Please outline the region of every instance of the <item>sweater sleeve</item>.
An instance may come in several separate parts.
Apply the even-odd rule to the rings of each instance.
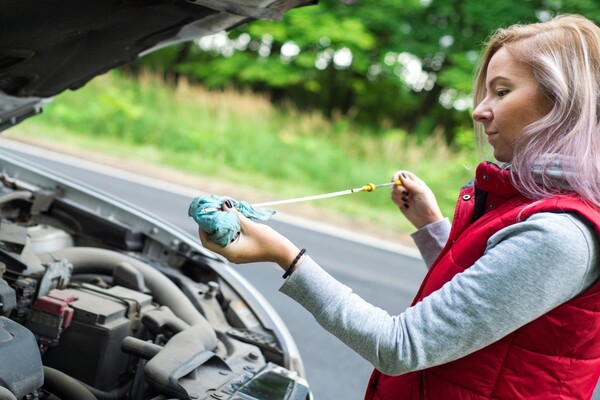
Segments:
[[[348,287],[337,281],[308,257],[283,285],[280,290],[305,307],[321,325],[385,374],[396,375],[445,363],[460,358],[494,342],[587,289],[600,275],[596,254],[598,250],[597,240],[591,229],[577,218],[567,214],[539,213],[523,222],[505,228],[489,239],[485,254],[471,267],[454,278],[440,289],[399,315],[392,315],[360,298]]]
[[[428,269],[429,269],[445,245],[449,236],[451,226],[447,217],[439,221],[431,223],[421,228],[412,234],[411,235]]]

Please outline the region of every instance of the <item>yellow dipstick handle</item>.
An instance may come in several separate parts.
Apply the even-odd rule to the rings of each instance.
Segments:
[[[402,186],[402,182],[399,178],[398,180],[377,185],[370,183],[366,185],[361,187],[360,191],[370,192],[374,191],[376,188],[394,185]]]

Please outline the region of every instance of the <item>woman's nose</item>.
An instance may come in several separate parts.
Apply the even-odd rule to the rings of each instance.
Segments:
[[[486,105],[485,101],[482,101],[473,111],[472,115],[472,119],[477,122],[483,123],[492,119],[492,112],[490,107]]]

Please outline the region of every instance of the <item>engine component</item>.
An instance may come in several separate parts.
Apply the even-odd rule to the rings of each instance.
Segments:
[[[184,399],[197,397],[205,393],[209,390],[221,386],[231,378],[231,369],[224,361],[210,350],[216,347],[216,339],[200,326],[193,326],[173,336],[161,351],[148,361],[144,369],[145,376],[151,383],[168,393]]]
[[[55,288],[62,289],[68,284],[73,267],[68,261],[60,260],[61,261],[52,262],[45,266],[46,270],[42,278],[39,283],[38,296],[43,296],[49,293],[51,289]]]
[[[62,372],[48,367],[44,367],[44,389],[64,400],[98,400],[82,383]]]
[[[54,290],[46,296],[39,297],[34,303],[32,308],[29,311],[26,327],[34,333],[40,344],[47,345],[56,345],[62,331],[70,326],[75,310],[67,305],[75,300],[75,296],[66,291]]]
[[[61,371],[87,384],[102,390],[111,390],[126,371],[130,360],[129,356],[121,352],[121,343],[126,336],[138,336],[142,334],[140,319],[145,312],[155,308],[149,295],[117,286],[106,289],[87,284],[81,284],[62,291],[53,291],[54,296],[58,292],[76,298],[68,304],[74,311],[73,320],[70,327],[63,332],[57,345],[49,348],[44,357],[44,364]]]
[[[9,286],[7,282],[4,279],[0,278],[0,310],[0,314],[4,315],[8,315],[16,307],[17,303],[15,290]],[[0,272],[0,277],[3,275]]]
[[[300,378],[294,373],[284,369],[274,364],[268,364],[256,374],[254,378],[243,384],[240,388],[233,392],[234,386],[224,389],[224,394],[234,393],[230,400],[255,400],[269,398],[275,399],[296,400],[305,400],[310,398],[310,392],[306,381]]]
[[[37,254],[41,253],[54,251],[63,248],[73,246],[73,238],[68,234],[66,232],[47,225],[40,224],[28,227],[27,234],[32,251]],[[40,198],[38,195],[36,199]]]
[[[0,362],[0,385],[6,388],[19,399],[40,387],[43,382],[43,367],[37,344],[34,335],[27,329],[21,325],[5,317],[0,317],[0,352],[3,360],[10,360],[10,362]]]
[[[81,197],[81,192],[71,193],[70,189],[52,184],[41,187],[18,188],[21,182],[0,174],[0,193],[5,185],[0,202],[0,314],[7,317],[0,320],[0,400],[47,400],[59,397],[64,400],[103,399],[159,400],[188,399],[249,399],[306,400],[310,398],[304,378],[284,368],[300,358],[289,357],[289,336],[278,320],[271,317],[269,307],[215,259],[206,256],[199,247],[164,224],[143,219],[94,198]]]
[[[161,334],[170,337],[190,327],[189,325],[175,315],[168,307],[163,306],[159,308],[146,313],[142,319],[144,325],[152,334],[156,335]],[[217,339],[210,337],[211,342],[213,342]]]

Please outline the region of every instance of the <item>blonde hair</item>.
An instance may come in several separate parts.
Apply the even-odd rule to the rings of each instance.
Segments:
[[[552,108],[548,114],[525,128],[515,143],[514,155],[511,161],[511,176],[515,185],[520,192],[531,198],[538,199],[558,194],[565,191],[552,185],[554,180],[547,171],[558,163],[566,176],[571,190],[577,193],[584,199],[600,207],[600,100],[600,28],[593,22],[581,16],[573,15],[562,15],[546,22],[523,25],[514,25],[497,31],[490,39],[485,49],[476,75],[474,97],[475,108],[486,96],[486,71],[491,58],[503,46],[518,60],[530,66],[542,94],[549,99]],[[475,129],[480,147],[484,140],[483,125],[475,122]]]

